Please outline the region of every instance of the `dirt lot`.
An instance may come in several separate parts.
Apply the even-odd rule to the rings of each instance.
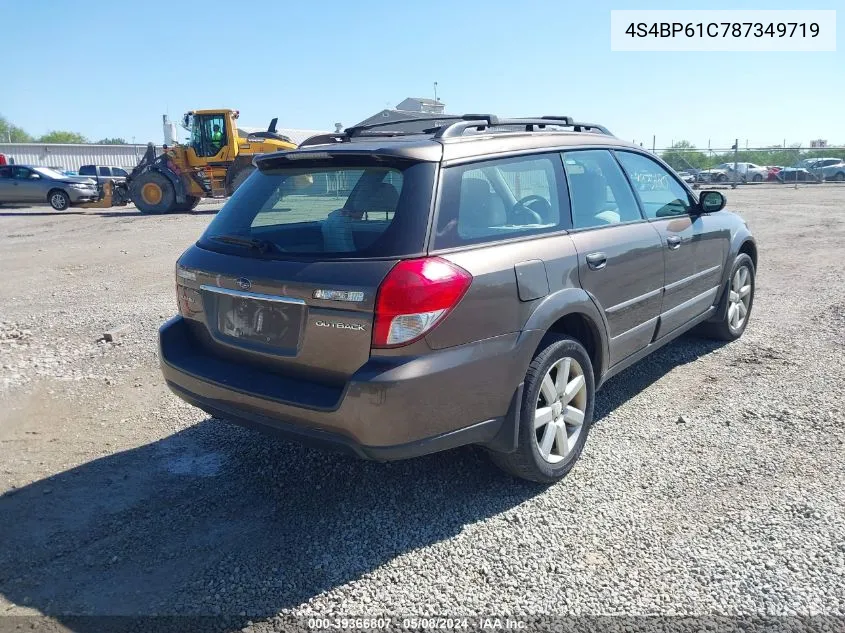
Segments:
[[[205,204],[192,215],[144,217],[131,208],[103,211],[0,208],[0,456],[0,614],[227,614],[236,628],[279,629],[278,613],[324,614],[828,614],[845,617],[845,280],[845,186],[823,185],[792,188],[762,187],[727,192],[730,207],[746,217],[759,242],[758,290],[749,327],[741,341],[723,346],[688,335],[611,381],[597,398],[597,420],[581,462],[564,482],[550,488],[524,485],[501,475],[473,448],[385,466],[314,451],[258,435],[210,418],[170,395],[158,373],[155,340],[158,325],[175,312],[174,261],[217,211]],[[100,340],[105,330],[128,325],[114,343]]]

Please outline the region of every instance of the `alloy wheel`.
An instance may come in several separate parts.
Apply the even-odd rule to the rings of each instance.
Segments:
[[[62,210],[66,207],[66,203],[65,199],[63,195],[59,193],[54,193],[51,199],[51,203],[54,208],[58,210]]]
[[[752,291],[750,271],[746,266],[741,266],[736,271],[732,280],[729,298],[728,321],[731,327],[735,330],[741,328],[744,323],[747,316],[750,304]]]
[[[557,361],[548,371],[543,379],[534,412],[534,423],[535,439],[541,457],[549,463],[557,463],[565,459],[576,445],[582,429],[587,403],[587,387],[582,367],[574,358],[566,357]]]

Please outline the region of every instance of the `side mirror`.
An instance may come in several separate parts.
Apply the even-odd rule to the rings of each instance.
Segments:
[[[725,196],[719,191],[711,190],[709,191],[703,191],[699,197],[699,208],[701,213],[712,213],[722,210],[725,206],[727,201]]]
[[[42,177],[38,174],[33,173],[28,177],[33,180],[37,180],[41,178]]]

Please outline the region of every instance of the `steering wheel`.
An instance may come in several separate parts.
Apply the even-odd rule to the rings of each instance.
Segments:
[[[542,224],[544,221],[544,217],[550,215],[552,208],[550,203],[544,198],[538,195],[527,195],[515,203],[513,210],[513,216],[524,216],[530,220],[524,224]],[[536,210],[529,205],[535,203],[542,203],[541,208]]]

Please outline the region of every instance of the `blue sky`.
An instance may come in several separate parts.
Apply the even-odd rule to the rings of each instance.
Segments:
[[[610,9],[679,9],[678,3],[618,0],[565,1],[560,0],[387,2],[371,0],[307,2],[206,0],[191,4],[153,0],[135,3],[63,0],[0,1],[3,23],[1,42],[7,61],[0,79],[0,114],[36,136],[54,128],[78,131],[94,140],[107,136],[162,142],[161,113],[175,119],[188,109],[227,107],[239,109],[244,126],[262,126],[277,115],[281,126],[332,130],[335,121],[350,125],[409,96],[432,96],[434,81],[448,112],[494,112],[501,115],[564,114],[605,124],[618,136],[650,145],[654,134],[659,148],[684,137],[701,146],[725,147],[738,137],[752,146],[823,138],[845,145],[845,45],[839,28],[836,53],[639,53],[610,51]],[[705,9],[839,9],[839,27],[845,11],[842,0],[752,2],[708,0],[682,6]]]

